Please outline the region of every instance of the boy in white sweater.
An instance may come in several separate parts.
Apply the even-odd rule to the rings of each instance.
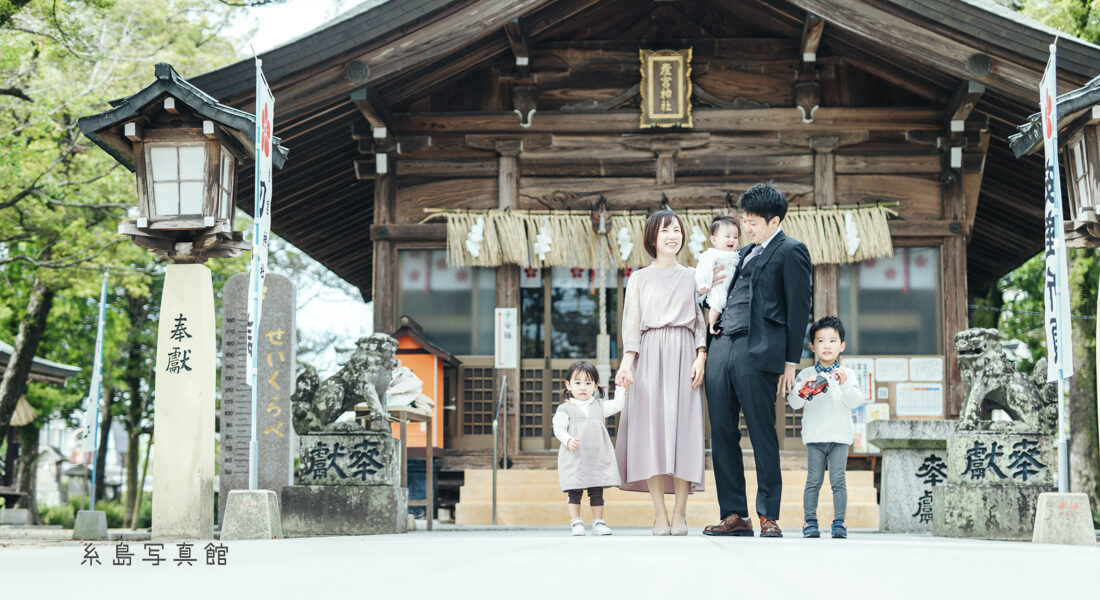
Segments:
[[[839,357],[845,346],[844,326],[837,317],[827,316],[815,322],[810,329],[811,350],[815,353],[815,365],[802,370],[798,375],[793,389],[786,400],[793,409],[803,409],[802,426],[802,438],[807,450],[807,475],[804,494],[804,514],[803,537],[820,538],[817,516],[818,497],[827,465],[833,494],[834,516],[830,532],[833,538],[846,538],[845,516],[847,496],[845,474],[848,449],[854,438],[854,427],[851,410],[860,406],[863,397],[856,384],[856,376],[852,370],[840,365]]]

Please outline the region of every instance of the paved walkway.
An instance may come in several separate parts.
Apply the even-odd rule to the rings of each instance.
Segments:
[[[929,536],[852,532],[848,540],[816,539],[713,538],[700,535],[697,528],[684,538],[654,538],[642,529],[618,529],[612,537],[569,537],[563,528],[494,529],[454,529],[389,536],[316,538],[226,542],[226,566],[206,566],[204,547],[208,542],[196,542],[192,551],[196,565],[176,564],[179,549],[169,541],[160,555],[168,560],[157,567],[146,561],[144,542],[128,542],[134,566],[112,566],[116,549],[110,541],[95,544],[102,565],[80,565],[86,549],[80,542],[15,539],[0,532],[0,585],[4,597],[79,597],[220,598],[299,598],[317,600],[351,592],[360,597],[445,599],[470,598],[675,598],[689,597],[793,599],[866,598],[945,600],[970,596],[1003,599],[1052,597],[1095,598],[1100,580],[1100,548],[946,539]]]

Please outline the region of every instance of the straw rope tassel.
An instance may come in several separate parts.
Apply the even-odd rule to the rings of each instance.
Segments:
[[[544,267],[548,266],[598,268],[603,251],[609,253],[604,260],[618,268],[643,268],[651,262],[643,243],[646,214],[612,214],[608,235],[600,236],[592,231],[588,213],[534,213],[493,209],[489,211],[439,211],[434,214],[445,218],[447,235],[446,250],[448,264],[458,267],[468,266],[491,267],[507,264]],[[896,216],[896,212],[885,206],[790,210],[783,222],[785,233],[807,245],[814,264],[843,264],[893,255],[888,216]],[[714,214],[710,211],[684,211],[679,213],[684,225],[684,243],[686,247],[694,230],[698,228],[709,238],[709,227]],[[479,218],[485,219],[482,246],[478,257],[471,256],[465,246],[466,239]],[[847,255],[846,215],[851,215],[860,237],[860,244],[854,255]],[[544,229],[551,237],[551,247],[545,260],[539,260],[533,249],[535,239]],[[630,255],[624,259],[619,251],[618,230],[627,228],[633,245]],[[682,252],[679,257],[682,264],[694,266],[697,261],[690,251]],[[742,245],[748,242],[742,233]]]

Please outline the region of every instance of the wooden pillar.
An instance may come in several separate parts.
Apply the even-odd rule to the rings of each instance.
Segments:
[[[677,150],[667,150],[663,149],[657,151],[656,180],[658,185],[671,184],[675,182],[675,161]]]
[[[494,144],[499,156],[498,185],[498,207],[502,209],[518,207],[519,175],[518,155],[522,150],[522,142],[518,140],[499,140]],[[507,374],[507,394],[505,400],[508,405],[508,421],[503,425],[507,428],[508,454],[512,456],[517,454],[519,448],[520,368],[514,369],[499,369],[494,371],[494,389],[499,391],[502,378]],[[520,308],[520,274],[518,265],[503,265],[497,268],[496,287],[496,308]],[[549,423],[543,425],[548,427]]]
[[[373,262],[372,295],[374,318],[374,331],[389,334],[397,329],[396,284],[397,255],[393,241],[373,241]],[[396,202],[396,183],[394,175],[394,153],[379,155],[385,157],[386,172],[377,174],[374,180],[374,225],[391,224],[395,222]]]
[[[810,139],[810,146],[813,153],[814,175],[814,204],[819,207],[836,206],[836,180],[834,151],[839,143],[838,137],[815,137]],[[815,265],[813,285],[813,316],[815,320],[826,316],[839,314],[838,288],[838,266],[834,264]]]
[[[947,418],[956,418],[961,408],[964,392],[954,344],[954,337],[956,333],[968,327],[967,255],[966,239],[962,234],[945,237],[941,251],[941,263],[943,267],[944,334],[945,374],[945,409]],[[965,210],[962,183],[956,171],[955,176],[942,187],[944,220],[961,221],[965,218]]]

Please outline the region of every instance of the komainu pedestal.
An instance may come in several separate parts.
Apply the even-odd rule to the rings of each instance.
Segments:
[[[934,488],[932,505],[933,533],[939,536],[1023,540],[1031,539],[1040,494],[1053,490],[1055,459],[1053,444],[1054,425],[1057,419],[1053,386],[1045,384],[1039,374],[1045,373],[1045,360],[1040,360],[1032,377],[1019,372],[1000,347],[1001,333],[991,329],[969,329],[956,334],[955,344],[966,393],[958,422],[947,443],[947,482]],[[1000,408],[1012,419],[1007,421],[988,420],[991,408]]]
[[[282,488],[281,504],[284,533],[289,536],[352,535],[400,533],[407,532],[407,489],[400,486],[399,461],[399,442],[387,433],[362,431],[300,435],[300,462],[294,485]]]
[[[986,431],[956,431],[948,441],[948,482],[935,487],[933,498],[933,533],[940,536],[1011,540],[1031,540],[1033,533],[1033,525],[1040,494],[1054,490],[1052,468],[1055,458],[1051,436],[1035,433],[1013,433]]]
[[[280,505],[284,535],[291,536],[355,535],[399,533],[407,532],[407,489],[400,485],[399,443],[388,430],[388,414],[380,400],[389,384],[395,362],[396,340],[381,333],[358,340],[356,350],[338,373],[322,382],[311,367],[299,377],[292,399],[296,430],[299,434],[299,462],[294,485],[282,488]],[[368,411],[365,428],[355,421],[333,422],[341,413],[353,409]]]

